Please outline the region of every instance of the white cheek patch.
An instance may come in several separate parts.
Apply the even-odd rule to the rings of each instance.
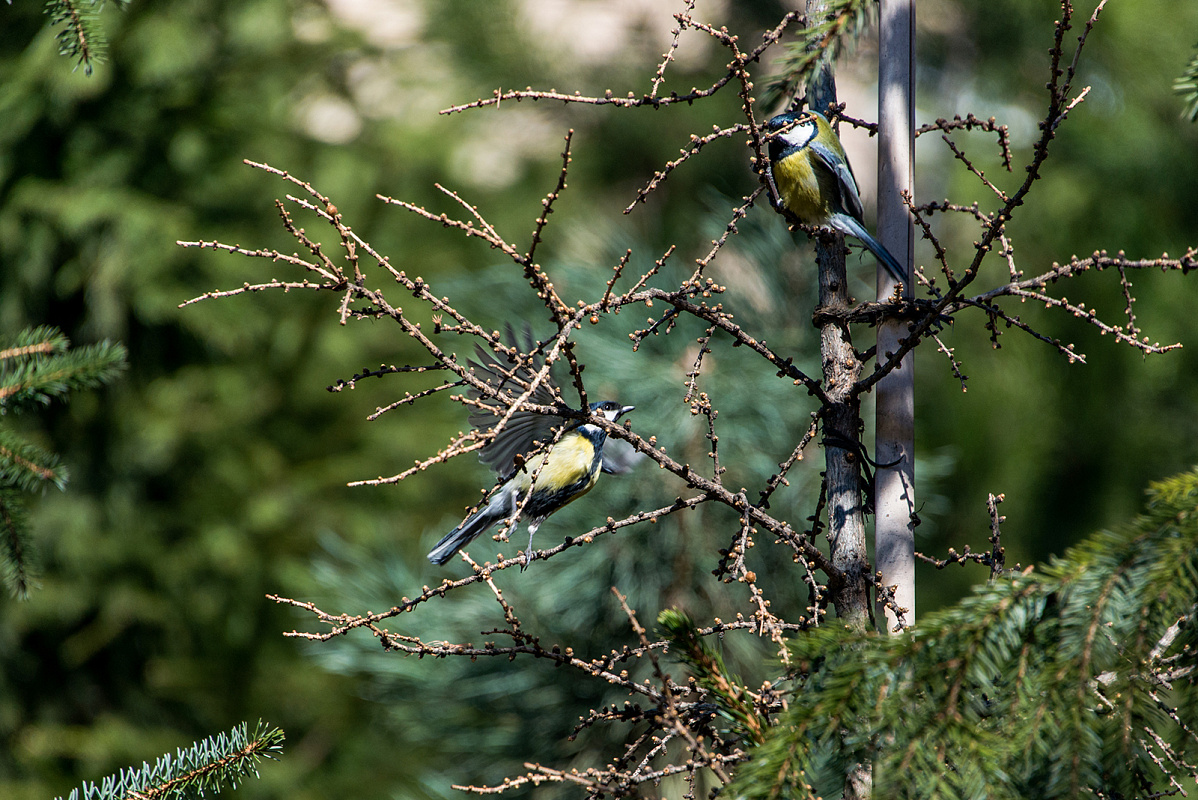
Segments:
[[[816,129],[814,125],[810,124],[805,124],[796,127],[784,134],[781,138],[788,146],[794,147],[800,149],[806,147],[816,135]]]

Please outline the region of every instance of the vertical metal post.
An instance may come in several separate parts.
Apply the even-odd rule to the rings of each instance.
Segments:
[[[915,0],[880,0],[879,77],[878,240],[913,274],[915,227],[902,198],[903,191],[914,197],[914,156]],[[895,464],[877,468],[875,502],[875,569],[881,572],[884,586],[898,585],[895,596],[898,606],[906,610],[905,622],[912,625],[915,613],[914,558],[914,352],[876,386],[876,426],[875,457],[878,464]],[[901,321],[891,321],[879,326],[877,336],[877,360],[883,361],[907,333],[907,325]],[[893,294],[894,284],[885,270],[878,265],[878,298],[883,300]],[[889,631],[898,624],[893,612],[878,605],[877,620],[885,618]],[[914,283],[907,281],[909,294]]]

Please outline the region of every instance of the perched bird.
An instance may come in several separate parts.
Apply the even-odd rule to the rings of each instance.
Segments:
[[[787,211],[804,224],[829,228],[857,238],[871,251],[894,279],[905,286],[909,283],[904,269],[885,247],[873,238],[863,225],[864,212],[857,185],[842,144],[826,118],[814,111],[805,113],[784,113],[771,118],[765,125],[768,141],[768,153],[778,208]]]
[[[441,539],[427,556],[433,564],[444,564],[472,540],[492,526],[513,516],[527,496],[520,516],[527,521],[529,544],[523,565],[526,569],[532,558],[532,539],[543,520],[594,487],[600,471],[619,474],[629,472],[639,455],[625,441],[608,442],[606,432],[595,424],[521,410],[514,412],[496,438],[480,450],[480,459],[495,471],[503,483],[491,496],[487,503]],[[526,392],[545,362],[535,355],[525,356],[522,362],[506,357],[506,366],[480,348],[478,362],[471,362],[477,376],[499,389],[518,395]],[[481,397],[476,390],[469,395],[484,405],[469,417],[476,430],[489,430],[503,419],[508,410],[498,399]],[[634,409],[609,400],[589,404],[590,411],[613,422]],[[528,398],[537,405],[554,405],[560,402],[560,393],[556,386],[544,380]],[[547,452],[523,459],[540,442],[550,442],[562,425],[568,428]],[[530,330],[525,328],[523,353],[532,353],[534,347]],[[509,326],[508,337],[515,345],[515,337]]]

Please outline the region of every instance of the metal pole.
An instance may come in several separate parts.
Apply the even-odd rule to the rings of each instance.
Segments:
[[[879,67],[878,240],[912,273],[915,234],[913,222],[903,201],[902,192],[914,197],[914,156],[915,0],[880,0]],[[915,616],[914,555],[914,353],[909,353],[897,368],[876,386],[876,424],[875,457],[878,464],[897,464],[877,468],[875,500],[875,569],[882,573],[882,585],[898,587],[894,595],[898,606],[906,610],[904,622],[912,625]],[[907,333],[907,324],[892,320],[878,327],[877,358],[881,362]],[[895,287],[885,270],[878,266],[878,298],[891,296]],[[879,604],[877,620],[886,619],[888,631],[899,623],[893,612]],[[907,281],[908,292],[913,294],[913,282]]]

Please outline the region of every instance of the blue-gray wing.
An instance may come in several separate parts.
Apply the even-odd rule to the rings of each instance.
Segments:
[[[522,396],[545,364],[543,357],[536,352],[537,344],[527,323],[519,335],[508,324],[505,330],[507,344],[519,350],[520,356],[497,355],[476,346],[476,359],[470,362],[478,378],[512,397]],[[537,443],[552,439],[555,428],[566,423],[562,417],[517,410],[494,439],[480,450],[479,458],[505,480],[516,472],[516,458],[533,450]],[[468,396],[484,404],[483,408],[475,408],[469,418],[470,424],[478,431],[488,431],[496,426],[508,412],[508,406],[498,398],[483,396],[477,389],[470,389]],[[550,378],[539,383],[527,400],[533,404],[553,406],[560,402],[560,392]]]
[[[644,454],[637,452],[632,445],[625,441],[608,437],[605,442],[602,455],[602,463],[601,468],[603,472],[611,474],[621,475],[629,473],[641,461],[646,458]]]
[[[840,196],[842,211],[858,220],[862,220],[864,216],[864,210],[855,178],[847,160],[822,143],[813,141],[809,145],[812,151],[827,168],[832,172],[836,179]]]

